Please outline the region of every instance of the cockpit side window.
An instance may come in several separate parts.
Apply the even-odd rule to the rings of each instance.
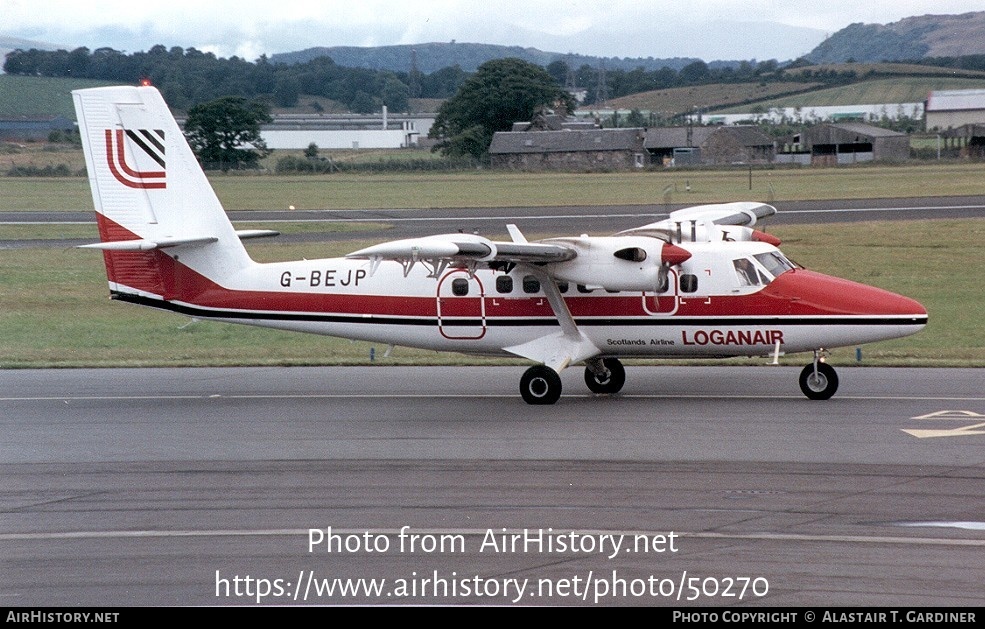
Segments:
[[[762,284],[769,283],[761,281],[760,274],[751,260],[747,258],[741,258],[733,260],[733,264],[740,286],[758,286]]]

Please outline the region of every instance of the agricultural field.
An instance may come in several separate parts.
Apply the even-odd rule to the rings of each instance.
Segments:
[[[612,99],[606,102],[604,109],[633,109],[658,113],[665,117],[692,111],[696,107],[705,111],[735,104],[768,99],[795,92],[807,91],[822,84],[799,82],[765,82],[759,83],[720,84],[703,85],[650,91]]]
[[[927,76],[979,78],[985,79],[985,72],[974,70],[941,67],[917,64],[897,63],[858,63],[820,64],[782,70],[782,76],[791,77],[806,75],[811,76],[820,73],[842,73],[852,71],[859,80],[863,80],[890,75],[913,76]]]
[[[15,117],[62,116],[75,121],[75,113],[72,101],[71,90],[116,84],[116,82],[85,79],[75,79],[15,76],[0,73],[0,117]]]
[[[940,90],[973,89],[985,89],[985,75],[981,78],[911,77],[903,77],[867,80],[848,85],[816,90],[802,94],[779,97],[741,106],[715,110],[715,113],[745,113],[758,105],[764,111],[774,107],[800,107],[806,109],[823,106],[839,106],[894,103],[923,103],[931,91]],[[913,115],[908,110],[906,115]],[[886,112],[891,115],[897,112]]]

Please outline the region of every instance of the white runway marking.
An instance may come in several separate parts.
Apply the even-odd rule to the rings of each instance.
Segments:
[[[249,399],[257,400],[304,399],[497,399],[518,399],[517,395],[512,393],[494,394],[464,394],[364,393],[362,394],[227,394],[116,396],[49,396],[27,397],[0,397],[0,402],[51,401],[97,401],[180,400]],[[723,393],[719,394],[619,394],[610,397],[614,399],[671,399],[676,400],[699,399],[722,399],[775,400],[804,399],[803,395],[763,395]],[[861,396],[839,395],[834,399],[841,400],[868,401],[985,401],[985,397],[967,396]],[[565,395],[565,399],[605,398],[603,395],[581,394]]]
[[[264,223],[316,223],[329,222],[356,223],[375,222],[379,223],[394,222],[484,221],[554,220],[571,219],[600,219],[654,217],[667,217],[667,212],[640,212],[638,213],[565,214],[509,215],[487,216],[432,216],[410,217],[388,216],[371,216],[356,218],[339,218],[328,216],[321,218],[294,218],[289,216],[273,219],[260,219],[238,218],[235,222]],[[912,212],[985,209],[985,205],[942,205],[938,206],[854,208],[840,208],[797,210],[783,210],[782,215],[805,214],[814,214]],[[384,212],[425,212],[421,209],[404,208],[400,209],[332,210],[302,210],[297,213],[338,213],[363,212],[369,213]],[[94,224],[95,220],[82,222],[76,221],[8,221],[2,224],[45,225],[61,225]]]
[[[181,538],[309,536],[309,529],[258,529],[254,530],[190,530],[162,531],[149,530],[135,531],[81,531],[38,533],[14,533],[0,534],[0,541],[12,541],[35,540],[41,541],[83,539]],[[745,533],[689,532],[674,531],[681,538],[704,539],[826,542],[870,544],[930,545],[985,547],[985,539],[956,539],[932,537],[914,537],[847,535],[815,535],[766,532]],[[412,533],[420,535],[440,535],[485,536],[490,529],[414,529]],[[666,535],[668,531],[625,531],[575,530],[579,535],[624,535],[628,537]],[[341,536],[366,534],[396,536],[400,534],[400,529],[333,529],[332,532]],[[932,526],[934,523],[914,523],[909,526]],[[551,535],[565,535],[568,531],[554,530]],[[506,534],[515,533],[523,534],[523,530],[507,530]]]

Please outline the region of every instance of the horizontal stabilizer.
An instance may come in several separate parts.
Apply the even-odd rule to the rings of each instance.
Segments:
[[[119,241],[103,242],[78,246],[81,248],[96,249],[110,251],[145,251],[183,246],[190,246],[210,244],[218,241],[217,237],[202,237],[198,238],[179,239],[175,238],[169,239],[159,239],[154,241],[143,239]]]

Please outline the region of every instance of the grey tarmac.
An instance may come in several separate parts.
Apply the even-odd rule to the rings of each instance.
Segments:
[[[337,604],[760,606],[981,606],[985,565],[985,396],[981,369],[840,368],[841,390],[827,403],[801,397],[794,367],[630,366],[625,391],[613,397],[587,394],[577,367],[562,372],[566,395],[553,407],[528,407],[515,389],[522,367],[364,367],[54,370],[0,370],[0,548],[0,606],[248,605]],[[381,587],[341,594],[342,584]],[[311,546],[315,530],[333,542]]]

